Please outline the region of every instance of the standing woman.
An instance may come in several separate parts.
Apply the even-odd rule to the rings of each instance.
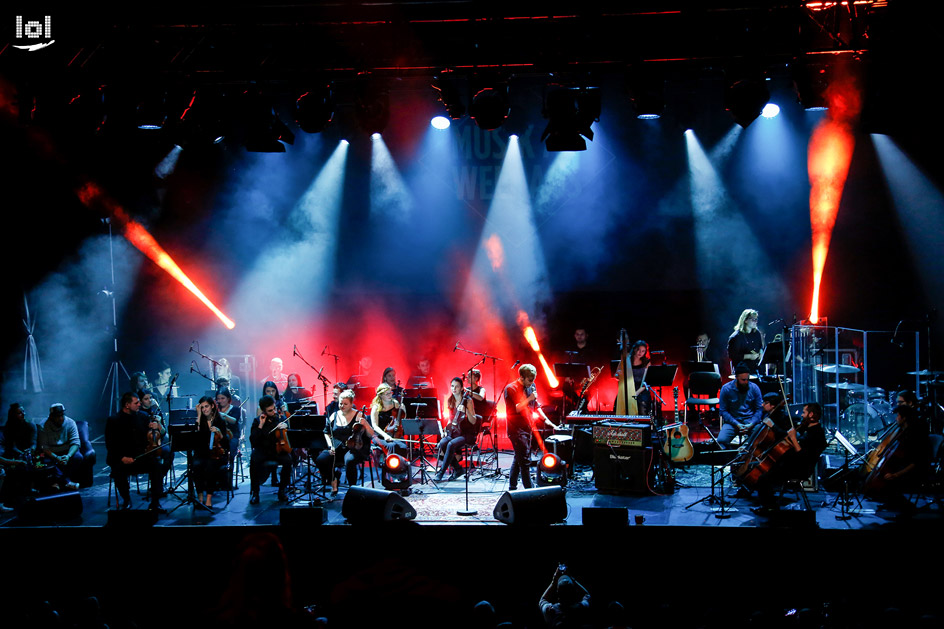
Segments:
[[[194,449],[193,462],[193,477],[199,503],[208,507],[212,506],[212,493],[224,487],[226,480],[224,470],[228,463],[232,435],[221,416],[215,400],[207,396],[199,399],[197,421],[200,447]]]
[[[371,423],[374,435],[372,441],[375,451],[379,453],[381,449],[386,450],[388,454],[392,452],[403,454],[407,452],[407,445],[402,441],[396,440],[392,434],[395,430],[391,423],[396,419],[401,407],[400,403],[393,398],[393,390],[390,385],[383,383],[377,387],[375,397],[372,402],[370,411]]]
[[[324,482],[330,482],[332,487],[331,495],[336,496],[338,492],[338,479],[334,471],[338,466],[337,461],[339,456],[343,461],[348,485],[353,486],[357,480],[357,465],[369,458],[370,441],[374,434],[372,427],[363,414],[354,407],[354,390],[347,389],[341,392],[338,399],[339,409],[327,418],[324,432],[327,449],[322,451],[316,459],[316,464]],[[356,447],[359,440],[360,447]],[[355,436],[355,426],[357,431]]]
[[[764,337],[757,327],[759,315],[757,311],[752,309],[745,309],[740,316],[738,322],[728,340],[727,347],[728,355],[733,366],[742,362],[747,366],[751,375],[757,375],[764,345]]]

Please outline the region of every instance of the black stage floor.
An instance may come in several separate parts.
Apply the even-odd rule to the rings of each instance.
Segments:
[[[780,618],[793,607],[855,614],[861,623],[835,626],[872,626],[888,606],[903,608],[914,617],[940,611],[935,568],[944,556],[940,542],[942,511],[931,502],[908,517],[878,510],[872,501],[853,501],[851,517],[844,520],[834,492],[807,492],[816,524],[797,512],[796,496],[785,496],[788,519],[774,520],[753,514],[751,500],[734,500],[725,519],[716,517],[716,507],[701,500],[710,494],[710,466],[690,464],[676,472],[681,487],[667,496],[602,494],[594,488],[591,467],[579,468],[567,488],[567,519],[556,525],[510,526],[496,521],[491,511],[508,487],[509,453],[497,460],[503,476],[477,478],[469,483],[469,503],[478,515],[463,517],[465,482],[415,484],[407,499],[419,514],[414,522],[386,525],[378,521],[361,526],[346,524],[341,512],[345,490],[335,500],[322,501],[325,523],[279,524],[283,507],[312,514],[307,497],[288,507],[277,502],[275,486],[265,485],[260,505],[249,505],[248,476],[227,505],[223,493],[216,494],[213,514],[183,503],[184,492],[163,499],[167,513],[151,528],[108,527],[108,484],[105,470],[97,470],[93,487],[81,491],[82,515],[68,520],[28,524],[9,518],[0,527],[0,541],[17,575],[2,590],[9,609],[27,610],[48,599],[67,609],[94,594],[110,614],[110,626],[189,626],[201,623],[232,579],[237,547],[247,536],[273,532],[285,548],[295,607],[312,605],[335,626],[363,626],[374,618],[390,626],[466,625],[472,605],[483,598],[494,602],[500,618],[524,626],[541,626],[536,604],[559,561],[591,591],[600,627],[608,601],[620,600],[633,627],[747,626],[759,611]],[[585,508],[626,508],[627,526],[584,524]],[[142,612],[139,601],[148,590],[161,602]],[[146,500],[131,487],[135,510],[145,509]],[[179,479],[185,468],[180,454],[174,470]]]

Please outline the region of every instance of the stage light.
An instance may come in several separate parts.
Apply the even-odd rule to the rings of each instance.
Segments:
[[[555,454],[551,452],[544,453],[539,462],[537,472],[537,482],[538,486],[558,486],[562,487],[566,486],[567,480],[567,476],[566,467],[561,459]]]
[[[637,118],[643,120],[659,119],[664,109],[664,78],[650,72],[634,69],[627,76],[627,89],[632,106]]]
[[[360,129],[370,135],[383,132],[388,124],[390,115],[389,106],[389,95],[387,91],[370,78],[368,74],[364,74],[358,79],[357,88],[357,97],[355,103],[355,118]]]
[[[384,460],[381,473],[381,481],[384,488],[390,490],[401,490],[409,488],[411,482],[411,478],[409,462],[402,456],[395,454],[388,454]]]
[[[769,91],[762,80],[756,79],[746,79],[735,82],[727,88],[725,96],[725,107],[737,124],[745,128],[751,124],[761,114],[764,107],[768,102],[770,97]]]
[[[499,128],[506,120],[510,112],[508,89],[506,85],[483,88],[473,96],[470,111],[470,115],[478,127],[484,130],[493,130]]]
[[[516,134],[512,134],[509,136],[509,140],[511,140],[517,142],[519,138],[520,137]]]
[[[443,105],[449,118],[455,120],[461,119],[466,113],[466,108],[462,101],[463,101],[459,87],[459,79],[455,77],[447,77],[442,75],[434,77],[431,87],[438,92],[438,99]]]
[[[381,134],[379,133],[374,133],[371,135],[371,139],[374,141],[380,140],[381,138]]]
[[[436,129],[440,130],[444,130],[449,128],[451,124],[449,119],[443,116],[435,116],[431,121],[431,125]]]
[[[546,148],[549,152],[586,150],[585,138],[593,140],[594,134],[591,128],[592,123],[599,120],[601,108],[599,88],[574,88],[553,86],[545,97],[542,114],[549,121],[541,137],[541,141],[546,141]]]
[[[246,150],[252,152],[285,152],[285,144],[294,144],[295,136],[274,112],[271,102],[259,89],[252,88],[245,91],[242,96],[242,121],[244,128],[244,142]]]
[[[829,85],[828,64],[799,61],[792,66],[793,83],[799,104],[807,111],[823,111],[828,110],[827,92]]]
[[[331,84],[308,91],[300,96],[295,102],[295,119],[301,129],[307,133],[317,133],[323,131],[328,124],[332,122],[334,116],[335,102]]]
[[[349,141],[347,139],[343,139],[339,141],[341,145],[345,146],[349,145]]]
[[[765,118],[770,119],[776,117],[780,112],[780,107],[773,103],[769,103],[763,107],[761,115]]]

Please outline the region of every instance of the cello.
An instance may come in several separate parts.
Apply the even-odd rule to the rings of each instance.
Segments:
[[[791,427],[785,436],[778,440],[771,418],[773,414],[785,404],[786,399],[782,392],[781,401],[771,410],[762,427],[757,431],[745,451],[745,456],[733,474],[745,487],[752,489],[771,471],[787,452],[791,450],[800,450],[796,435],[796,429],[790,416]]]

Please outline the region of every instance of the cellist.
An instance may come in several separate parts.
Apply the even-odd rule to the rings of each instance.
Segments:
[[[888,447],[885,454],[866,480],[865,492],[869,497],[879,500],[887,507],[898,510],[908,510],[914,508],[903,495],[923,479],[927,472],[931,456],[928,423],[918,416],[917,410],[913,407],[901,404],[895,409],[898,434],[893,444]]]
[[[278,447],[279,431],[288,428],[288,423],[277,410],[275,398],[266,394],[259,400],[260,416],[253,423],[250,436],[252,451],[250,462],[250,471],[251,489],[250,504],[259,504],[259,488],[266,476],[265,463],[274,463],[281,467],[279,482],[278,498],[280,502],[288,502],[287,489],[292,473],[293,459],[290,452],[280,452]]]

